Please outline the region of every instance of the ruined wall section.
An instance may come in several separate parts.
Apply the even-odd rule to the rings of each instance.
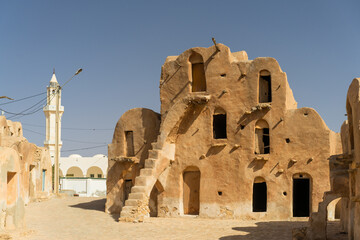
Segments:
[[[50,156],[47,150],[42,147],[38,147],[34,144],[28,142],[23,136],[21,123],[7,120],[4,116],[0,116],[0,153],[2,156],[0,159],[1,169],[0,173],[1,183],[1,194],[0,198],[2,210],[1,222],[0,227],[8,229],[23,226],[24,204],[42,197],[48,197],[52,190],[52,172]],[[43,182],[43,174],[45,177],[45,182]]]
[[[125,200],[124,187],[124,180],[131,180],[133,186],[134,185],[136,176],[140,174],[140,169],[144,167],[144,162],[148,157],[148,151],[152,148],[151,143],[155,142],[159,133],[160,123],[160,115],[149,109],[141,108],[136,108],[128,111],[123,114],[117,123],[114,133],[112,142],[108,147],[108,157],[107,186],[107,193],[106,212],[113,213],[118,213],[120,212]],[[132,148],[130,154],[128,147]]]

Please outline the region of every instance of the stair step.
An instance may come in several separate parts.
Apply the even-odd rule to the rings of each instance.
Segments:
[[[143,186],[133,186],[131,189],[131,193],[144,193],[146,192],[146,188]]]
[[[140,200],[144,198],[145,194],[143,193],[130,193],[129,195],[129,199],[133,199]]]
[[[149,177],[143,176],[139,176],[135,178],[135,185],[138,186],[147,186],[148,178]]]
[[[152,176],[153,170],[152,168],[142,168],[144,169],[140,169],[140,176]]]
[[[153,158],[157,159],[158,157],[158,150],[149,150],[149,158]]]
[[[145,160],[145,168],[154,168],[156,163],[156,159],[150,158],[149,158]]]
[[[131,215],[135,210],[136,212],[136,207],[134,206],[124,206],[121,211],[120,213],[120,217],[124,216],[128,216]]]
[[[152,149],[159,149],[157,146],[157,142],[153,142],[151,143]]]
[[[133,206],[123,206],[122,210],[120,211],[123,212],[130,212],[134,210],[135,209],[137,209]]]
[[[129,199],[125,201],[125,206],[135,206],[133,207],[138,206],[138,200],[134,199]]]

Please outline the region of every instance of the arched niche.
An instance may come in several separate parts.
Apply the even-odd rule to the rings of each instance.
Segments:
[[[192,85],[192,92],[201,92],[206,91],[206,80],[205,75],[204,62],[202,56],[198,53],[194,52],[189,56],[189,61],[191,65],[191,74],[190,74]]]
[[[84,175],[82,171],[79,167],[75,166],[74,166],[72,167],[71,167],[67,170],[66,177],[84,177]]]
[[[103,172],[104,171],[100,170],[102,169],[96,166],[91,166],[93,167],[90,167],[87,171],[86,177],[97,178],[102,178],[104,177]]]
[[[269,126],[266,120],[262,119],[261,119],[257,121],[255,125],[255,154],[269,154],[270,152],[270,137]]]

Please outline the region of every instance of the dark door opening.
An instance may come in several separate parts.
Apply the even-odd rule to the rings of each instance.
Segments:
[[[124,204],[125,206],[125,202],[128,198],[131,191],[132,184],[132,180],[125,180],[124,183]]]
[[[183,198],[184,210],[184,214],[194,215],[198,215],[199,214],[200,202],[199,196],[200,188],[200,171],[190,171],[188,172],[184,172],[183,179],[184,184],[183,187]]]
[[[263,182],[259,183],[254,183],[253,186],[253,212],[266,212],[267,208],[267,189],[266,182]]]
[[[310,179],[293,179],[293,217],[309,217],[310,213]]]

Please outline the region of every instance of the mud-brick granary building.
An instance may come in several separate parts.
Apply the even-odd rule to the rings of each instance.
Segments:
[[[177,56],[169,56],[162,67],[160,86],[161,114],[142,108],[129,110],[122,115],[116,126],[112,142],[109,146],[109,163],[107,183],[107,196],[106,211],[113,213],[121,213],[120,219],[127,221],[141,220],[145,216],[179,216],[188,214],[199,215],[203,217],[217,217],[247,219],[280,220],[309,216],[309,212],[316,211],[324,192],[330,190],[329,175],[329,156],[342,152],[340,136],[329,129],[316,111],[310,108],[297,109],[297,103],[288,84],[286,76],[275,59],[268,57],[261,57],[250,61],[245,51],[231,53],[229,48],[221,44],[206,48],[192,48]]]

